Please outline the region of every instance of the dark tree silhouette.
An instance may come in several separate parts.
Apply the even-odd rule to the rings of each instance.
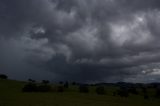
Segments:
[[[64,92],[64,87],[62,86],[58,86],[57,88],[57,92]]]
[[[41,85],[39,86],[38,87],[38,92],[47,92],[51,91],[51,86],[49,85]]]
[[[47,80],[42,80],[42,85],[39,85],[38,87],[38,91],[41,92],[47,92],[51,91],[51,87],[52,88],[49,84],[49,81]]]
[[[22,90],[24,92],[37,92],[38,90],[38,88],[36,84],[34,83],[29,83],[25,85]]]
[[[144,94],[144,99],[149,99],[149,95],[148,94]]]
[[[45,85],[49,84],[49,81],[47,80],[42,80],[42,84],[46,84]]]
[[[140,88],[142,89],[143,94],[146,94],[147,92],[147,88],[145,87]]]
[[[132,87],[128,89],[128,92],[132,94],[138,95],[139,93],[135,87]]]
[[[35,83],[35,80],[29,79],[27,80],[29,81],[22,89],[23,92],[47,92],[51,91],[51,87],[52,88],[49,84],[48,86],[49,81],[48,80],[44,80],[43,79],[42,84],[38,85]]]
[[[68,88],[69,87],[69,83],[66,81],[64,85],[64,88]]]
[[[8,76],[4,74],[0,74],[0,79],[8,79]]]
[[[79,92],[84,93],[88,93],[89,91],[89,89],[87,85],[80,85],[79,88]]]
[[[160,85],[158,88],[158,85],[155,89],[156,92],[155,96],[156,98],[160,98]]]
[[[28,79],[28,82],[31,83],[35,83],[36,81],[32,79]]]
[[[142,91],[144,99],[149,99],[148,90],[147,92],[147,87],[143,86],[142,89]]]
[[[60,81],[59,84],[63,84],[63,81]]]
[[[116,96],[116,92],[113,92],[113,96]]]
[[[106,92],[105,93],[105,88],[102,86],[98,86],[96,89],[96,93],[100,95],[104,95]]]
[[[76,82],[72,82],[72,85],[76,85]]]
[[[118,91],[117,89],[117,94],[122,97],[128,97],[129,95],[128,89],[125,87],[121,87]]]

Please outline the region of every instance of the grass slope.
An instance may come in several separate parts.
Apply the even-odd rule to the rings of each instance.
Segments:
[[[160,100],[158,99],[156,99],[144,100],[142,96],[135,96],[133,95],[127,98],[122,98],[118,96],[115,96],[115,97],[110,94],[109,91],[111,91],[115,88],[108,88],[108,94],[106,95],[98,95],[94,93],[93,92],[93,91],[88,94],[83,94],[76,91],[75,87],[70,87],[70,89],[68,91],[61,93],[52,92],[48,93],[25,93],[21,92],[21,90],[25,83],[23,82],[8,80],[0,80],[0,106],[160,106]],[[94,89],[92,88],[91,88],[92,90]]]

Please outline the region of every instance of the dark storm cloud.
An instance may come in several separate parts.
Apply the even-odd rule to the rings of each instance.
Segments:
[[[160,22],[160,1],[158,0],[107,0],[13,0],[0,0],[0,59],[1,67],[0,65],[1,72],[9,74],[12,78],[23,79],[30,77],[34,77],[37,79],[47,78],[53,80],[62,80],[94,82],[101,81],[111,82],[118,81],[128,81],[139,82],[158,81],[160,73],[159,65],[160,61],[159,49],[160,49],[159,37],[160,31],[159,32]]]

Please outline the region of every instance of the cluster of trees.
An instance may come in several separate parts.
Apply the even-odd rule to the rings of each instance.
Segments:
[[[51,86],[49,85],[49,81],[47,80],[42,80],[41,84],[37,85],[39,84],[36,84],[36,81],[31,79],[29,79],[27,84],[23,87],[22,91],[25,92],[46,92],[51,91]]]
[[[105,87],[103,86],[97,86],[95,90],[96,93],[100,95],[102,95],[106,94]],[[79,92],[84,93],[89,93],[89,86],[84,84],[85,85],[79,85]]]
[[[66,81],[65,83],[61,82],[60,83],[59,85],[52,87],[54,86],[51,86],[50,82],[47,80],[42,80],[42,82],[40,83],[36,83],[36,81],[31,79],[28,79],[28,82],[22,89],[23,92],[53,92],[54,91],[59,92],[63,92],[69,87],[69,83]]]
[[[23,92],[63,92],[67,89],[69,88],[69,84],[66,80],[65,84],[64,82],[59,82],[59,85],[55,86],[52,86],[50,85],[48,80],[42,80],[42,82],[40,83],[36,83],[36,81],[31,79],[29,79],[28,82],[22,89]],[[80,87],[78,87],[80,93],[89,93],[89,85],[85,84],[77,84],[74,82],[73,81],[72,85],[76,85]],[[105,90],[106,89],[102,86],[97,86],[96,90],[95,91],[97,94],[102,95],[106,93]]]
[[[79,85],[79,92],[84,93],[88,93],[89,91],[88,85],[84,85],[86,84],[82,85]]]
[[[160,98],[160,87],[157,87],[156,89],[156,93],[155,97],[158,98]]]
[[[8,76],[4,74],[0,74],[0,79],[8,79]]]
[[[117,91],[113,93],[114,96],[118,95],[122,97],[128,97],[130,95],[128,94],[133,94],[138,95],[139,93],[135,87],[120,87]]]
[[[152,89],[151,92],[152,90],[152,94],[153,92],[156,98],[160,98],[160,87],[156,86],[158,87],[152,88],[145,86],[141,86],[143,87],[119,87],[119,89],[117,91],[113,92],[113,96],[114,96],[118,95],[122,97],[127,97],[131,94],[134,95],[132,94],[137,95],[143,95],[144,99],[149,99],[151,96],[149,91],[148,90],[148,89]]]
[[[96,89],[96,93],[100,95],[102,95],[106,94],[105,87],[103,86],[98,86]]]

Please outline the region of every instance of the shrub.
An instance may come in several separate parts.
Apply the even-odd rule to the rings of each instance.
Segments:
[[[72,85],[76,85],[76,82],[72,82]]]
[[[113,96],[116,96],[116,92],[113,92]]]
[[[36,81],[32,79],[28,79],[28,82],[31,83],[35,83]]]
[[[96,88],[96,93],[100,95],[104,95],[106,92],[105,93],[105,88],[102,86],[100,86]]]
[[[29,83],[25,85],[22,90],[24,92],[37,92],[38,88],[36,84],[32,83]]]
[[[144,99],[149,99],[149,98],[148,94],[145,94],[144,97]]]
[[[0,74],[0,79],[8,79],[8,76],[3,74]]]
[[[147,87],[143,86],[141,87],[144,98],[145,99],[149,99],[148,91]]]
[[[45,85],[49,84],[49,81],[47,80],[42,80],[42,84],[46,84]]]
[[[155,96],[156,98],[160,98],[160,87],[158,87],[156,88],[156,92]]]
[[[139,94],[136,88],[134,87],[130,88],[129,88],[128,92],[132,94],[138,95]]]
[[[37,91],[42,92],[47,92],[51,91],[51,86],[49,85],[41,85],[37,87]]]
[[[117,94],[122,97],[128,97],[129,95],[129,93],[127,89],[125,88],[119,88],[121,89],[117,90]]]
[[[63,81],[60,81],[59,84],[63,84]]]
[[[64,88],[68,88],[69,87],[69,83],[67,82],[65,82],[64,87]]]
[[[57,88],[57,92],[64,92],[64,87],[62,86],[58,86]]]
[[[143,94],[146,94],[147,92],[147,88],[145,87],[140,88],[142,89]]]
[[[80,85],[79,88],[79,92],[84,93],[88,93],[89,91],[88,86],[86,85]]]

